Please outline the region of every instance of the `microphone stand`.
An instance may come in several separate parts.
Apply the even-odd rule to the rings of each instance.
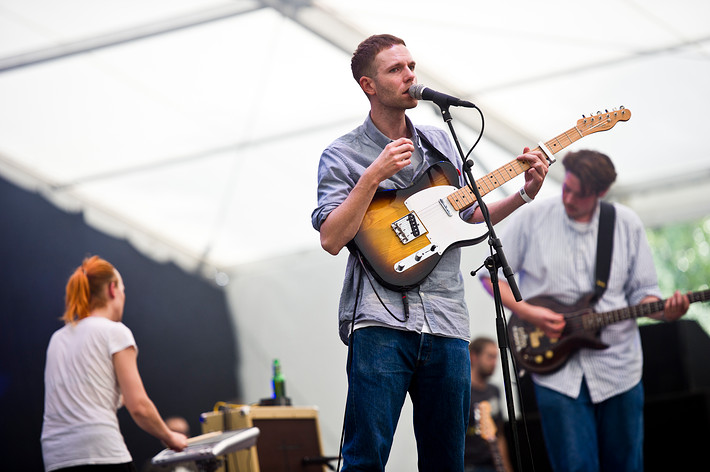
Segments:
[[[481,196],[471,172],[474,163],[471,159],[467,160],[459,142],[452,123],[452,117],[449,111],[449,107],[437,103],[441,111],[442,117],[448,126],[463,163],[463,169],[466,175],[469,187],[474,194],[488,228],[489,244],[493,249],[495,255],[487,257],[484,265],[488,268],[493,289],[496,312],[496,323],[498,343],[500,353],[508,415],[512,431],[515,454],[517,461],[517,471],[523,471],[522,466],[515,411],[511,385],[511,380],[508,359],[508,349],[509,343],[507,335],[504,313],[498,282],[498,268],[501,267],[516,300],[522,300],[513,272],[507,262],[500,239],[496,236],[488,209]]]

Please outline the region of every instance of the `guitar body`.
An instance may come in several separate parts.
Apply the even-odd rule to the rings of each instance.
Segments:
[[[531,323],[522,320],[513,312],[508,322],[508,332],[512,352],[519,366],[531,372],[542,374],[548,374],[554,372],[563,366],[571,354],[582,348],[599,349],[604,349],[609,346],[600,341],[600,329],[585,329],[583,321],[584,315],[595,314],[589,305],[594,294],[587,294],[572,305],[564,305],[549,297],[536,297],[526,301],[534,305],[544,307],[565,315],[566,325],[560,338],[556,339],[549,338],[541,329]]]
[[[467,223],[460,218],[460,212],[453,208],[447,197],[458,188],[458,170],[449,162],[443,161],[431,166],[412,186],[402,189],[378,191],[369,206],[358,233],[351,242],[359,250],[378,281],[390,289],[397,290],[418,285],[435,267],[445,252],[452,247],[476,244],[487,234],[486,226]]]

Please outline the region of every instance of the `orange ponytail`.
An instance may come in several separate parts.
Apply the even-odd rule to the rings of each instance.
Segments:
[[[103,288],[111,282],[117,279],[115,269],[109,262],[96,256],[84,259],[82,265],[78,267],[70,277],[66,286],[65,311],[62,318],[65,323],[73,323],[89,316],[92,310],[106,306],[107,300]]]

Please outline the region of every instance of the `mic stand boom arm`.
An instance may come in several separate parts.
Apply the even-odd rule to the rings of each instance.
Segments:
[[[513,272],[508,264],[503,251],[502,243],[495,233],[488,209],[481,196],[471,172],[473,161],[466,159],[455,132],[448,106],[439,105],[443,119],[447,123],[455,144],[463,162],[463,168],[469,187],[475,196],[488,229],[489,243],[494,254],[486,259],[485,265],[490,271],[496,309],[496,321],[498,344],[500,352],[508,416],[512,431],[515,454],[519,471],[523,471],[521,461],[515,411],[511,385],[511,380],[508,359],[508,342],[505,318],[498,284],[497,267],[501,267],[517,302],[522,300]]]

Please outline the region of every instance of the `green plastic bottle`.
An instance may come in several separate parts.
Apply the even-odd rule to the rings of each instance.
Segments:
[[[285,380],[283,375],[281,371],[281,367],[280,363],[278,359],[274,359],[273,364],[273,373],[272,382],[273,394],[273,398],[286,398],[285,385]]]

